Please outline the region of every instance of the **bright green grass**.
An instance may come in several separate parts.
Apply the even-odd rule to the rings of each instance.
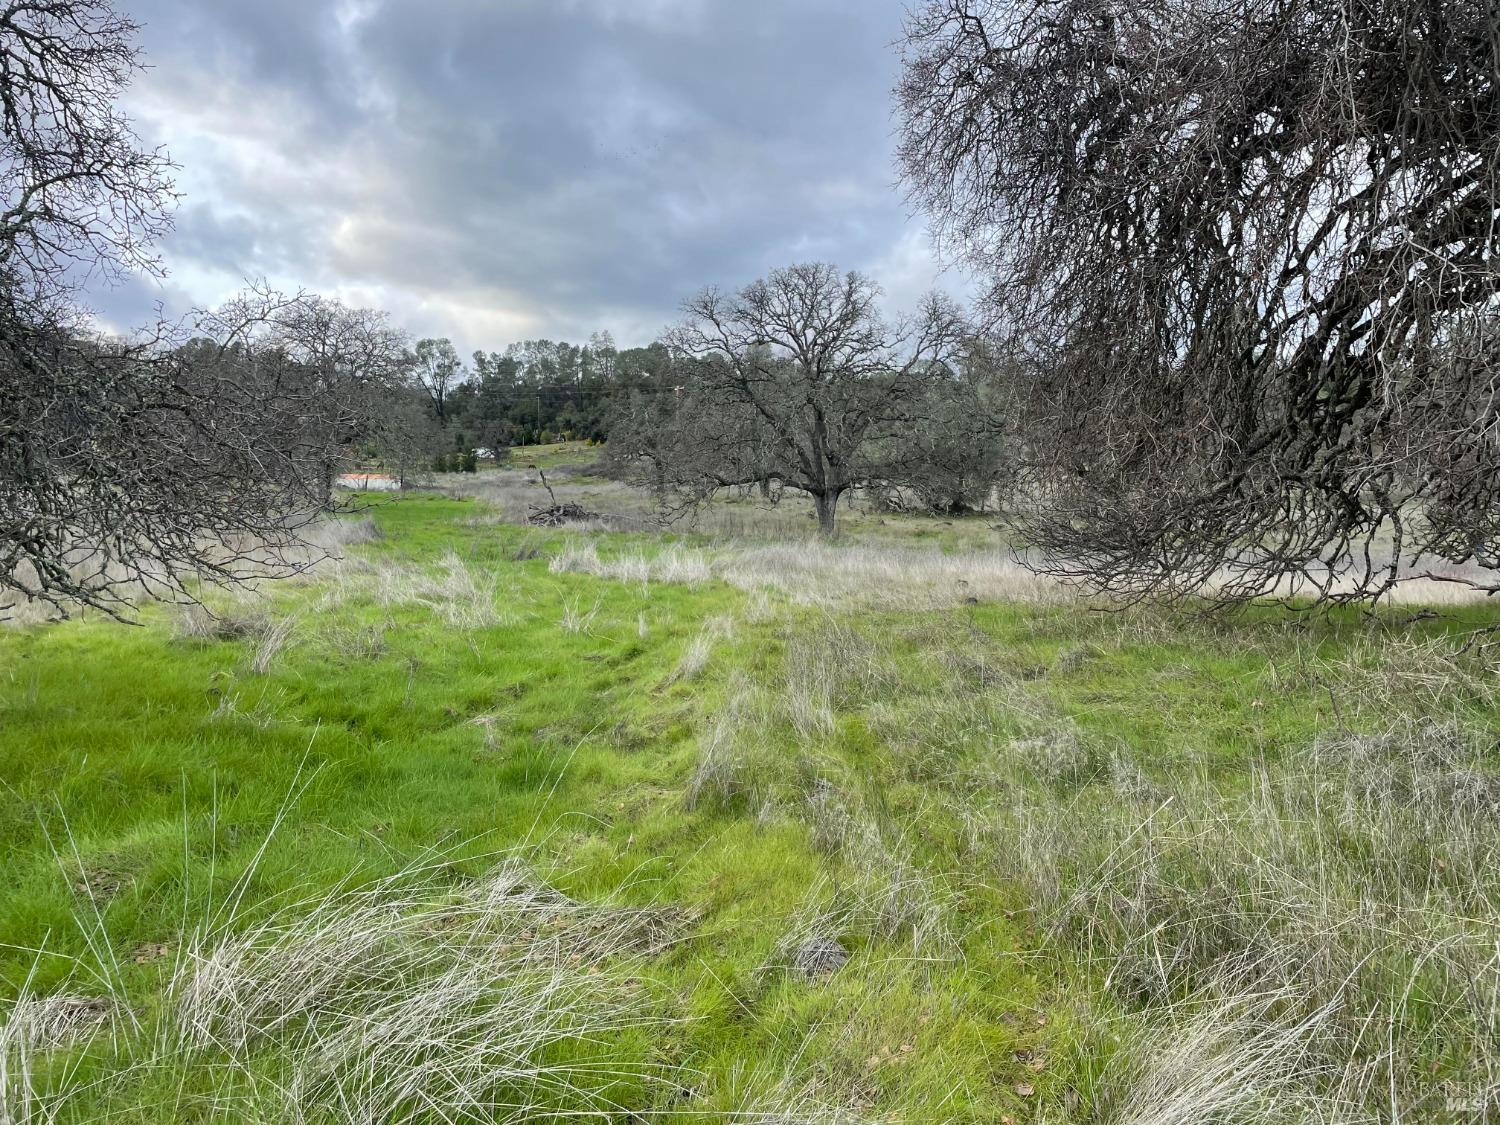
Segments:
[[[574,441],[528,446],[518,446],[510,448],[510,464],[514,467],[523,467],[534,464],[544,471],[556,469],[577,469],[597,462],[603,454],[603,448],[581,441]]]
[[[1342,721],[1316,660],[1335,658],[1362,634],[1356,621],[1289,629],[1276,618],[1144,627],[1076,610],[983,606],[939,613],[843,615],[784,607],[767,618],[742,617],[698,679],[673,677],[685,649],[711,617],[740,615],[746,598],[727,587],[636,586],[548,571],[546,556],[562,537],[466,522],[478,506],[429,496],[373,504],[385,540],[355,552],[370,562],[431,569],[451,550],[475,573],[499,575],[499,625],[449,626],[428,605],[385,605],[355,576],[346,599],[323,605],[327,580],[277,587],[272,611],[300,615],[289,644],[260,676],[247,669],[251,642],[177,639],[167,609],[149,609],[138,626],[88,620],[0,633],[0,990],[58,988],[87,948],[77,918],[93,892],[117,950],[168,945],[249,867],[281,814],[246,899],[267,904],[300,899],[349,877],[375,880],[431,853],[447,854],[457,878],[482,872],[494,852],[528,844],[569,894],[681,906],[695,918],[692,936],[653,966],[663,994],[690,1018],[656,1042],[623,1045],[694,1075],[678,1107],[700,1113],[728,1109],[783,1075],[822,1080],[849,1100],[914,1120],[989,1120],[1063,1102],[1069,1082],[1070,1006],[1090,972],[1036,956],[1039,938],[1012,888],[993,884],[964,857],[957,801],[996,737],[1066,720],[1153,770],[1206,769],[1229,777]],[[924,963],[896,938],[849,938],[855,959],[820,987],[757,971],[818,878],[845,870],[795,812],[798,770],[835,779],[899,829],[917,861],[953,892],[958,955]],[[877,656],[834,677],[834,729],[811,741],[780,724],[758,732],[757,796],[685,807],[683,793],[709,722],[746,680],[773,694],[785,690],[790,648],[836,624]],[[151,997],[165,970],[149,956],[124,968],[134,995]],[[969,697],[990,723],[977,735],[955,704]],[[1038,1076],[1015,1052],[1038,1051],[1059,1061]],[[791,814],[761,817],[764,797],[779,799]],[[1492,719],[1483,700],[1462,699],[1473,716]]]

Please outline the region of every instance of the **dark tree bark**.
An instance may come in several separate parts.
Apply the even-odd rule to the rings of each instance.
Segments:
[[[815,511],[820,532],[826,536],[830,536],[835,532],[838,503],[842,495],[842,491],[831,490],[814,494]]]

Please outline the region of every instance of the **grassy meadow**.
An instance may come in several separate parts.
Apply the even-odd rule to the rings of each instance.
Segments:
[[[1495,650],[1463,639],[1496,618],[1483,604],[1318,618],[1260,609],[1225,621],[1142,609],[1110,613],[1014,566],[987,523],[852,513],[839,543],[815,544],[805,511],[736,499],[668,532],[651,527],[645,498],[585,472],[589,451],[554,447],[426,493],[376,499],[342,525],[340,559],[251,592],[205,594],[208,608],[146,606],[135,625],[91,618],[0,630],[0,1122],[452,1122],[582,1117],[606,1121],[1090,1122],[1475,1121],[1500,1111],[1500,703]],[[600,519],[562,530],[525,527],[528,462]]]

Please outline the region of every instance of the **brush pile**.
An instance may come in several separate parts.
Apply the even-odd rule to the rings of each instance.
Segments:
[[[588,521],[601,518],[598,513],[591,512],[576,503],[569,502],[543,507],[532,507],[528,509],[527,523],[534,526],[558,527],[570,522]]]

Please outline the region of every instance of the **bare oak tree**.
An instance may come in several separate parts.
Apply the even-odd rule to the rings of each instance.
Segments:
[[[79,290],[100,274],[156,267],[151,240],[167,227],[172,191],[166,155],[141,146],[114,102],[139,65],[134,25],[105,0],[12,0],[0,4],[0,355],[0,613],[11,594],[48,603],[60,613],[82,603],[120,614],[138,591],[182,594],[189,575],[233,580],[249,565],[284,569],[298,564],[302,528],[329,500],[333,475],[353,439],[369,430],[371,392],[395,378],[407,346],[380,318],[312,298],[253,293],[191,326],[161,326],[139,338],[124,341],[101,335],[74,302]]]
[[[927,298],[919,314],[894,325],[881,320],[876,304],[880,290],[869,278],[825,264],[806,264],[778,270],[731,295],[711,288],[684,304],[685,319],[670,337],[681,381],[654,405],[655,439],[644,444],[659,489],[672,488],[689,497],[702,497],[723,486],[777,482],[812,496],[821,532],[833,533],[839,498],[873,478],[872,442],[899,433],[963,338],[963,319],[952,303],[935,295]]]
[[[91,337],[72,325],[0,321],[0,561],[0,590],[50,604],[61,613],[80,603],[120,614],[137,595],[181,596],[189,576],[232,581],[251,573],[281,573],[306,564],[306,525],[330,506],[332,481],[353,443],[379,434],[392,392],[405,377],[406,341],[377,314],[302,295],[287,298],[260,290],[171,332],[132,342]]]
[[[944,240],[990,274],[995,318],[1035,367],[1022,412],[1032,509],[1023,529],[1067,572],[1124,593],[1166,595],[1208,590],[1227,602],[1294,590],[1327,600],[1379,596],[1419,572],[1455,577],[1450,565],[1500,565],[1500,367],[1496,367],[1500,163],[1500,9],[1488,0],[931,0],[909,19],[899,99],[904,127],[900,156],[913,196],[931,212]]]

